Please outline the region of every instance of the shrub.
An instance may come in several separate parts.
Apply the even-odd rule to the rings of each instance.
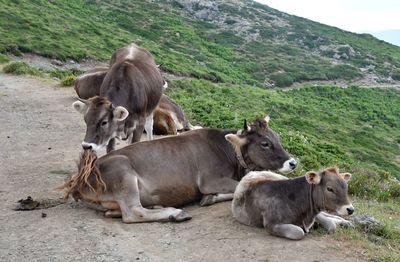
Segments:
[[[392,72],[392,79],[399,81],[400,81],[400,69],[398,69]]]
[[[0,53],[0,63],[6,63],[10,61],[10,59],[5,55]]]
[[[274,81],[276,86],[281,87],[286,87],[292,85],[294,81],[293,77],[287,73],[277,73],[270,76],[270,78]]]
[[[10,62],[3,68],[3,72],[5,73],[19,75],[33,75],[38,76],[42,74],[38,69],[32,67],[26,63],[24,62]]]
[[[73,85],[76,78],[76,76],[74,75],[70,75],[65,77],[61,80],[61,86],[71,86]]]

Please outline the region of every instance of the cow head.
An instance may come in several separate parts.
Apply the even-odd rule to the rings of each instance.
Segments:
[[[87,128],[85,137],[82,143],[83,149],[89,149],[98,150],[107,145],[111,139],[117,136],[117,132],[120,126],[124,124],[124,121],[129,114],[125,108],[121,106],[114,107],[110,101],[106,98],[96,96],[85,101],[81,99],[73,103],[74,109],[83,114]]]
[[[268,116],[263,119],[256,120],[252,125],[248,126],[245,120],[244,129],[236,134],[229,134],[224,137],[234,146],[239,160],[244,167],[249,166],[250,169],[257,170],[276,170],[283,174],[288,173],[295,169],[297,163],[283,148],[280,143],[278,135],[269,128],[268,125],[270,118]]]
[[[319,173],[312,171],[309,172],[305,175],[307,182],[316,186],[314,202],[318,205],[318,208],[328,211],[337,213],[340,215],[351,215],[354,211],[354,207],[350,202],[347,194],[348,188],[347,183],[351,177],[351,173],[339,173],[338,169],[334,167],[326,169]]]

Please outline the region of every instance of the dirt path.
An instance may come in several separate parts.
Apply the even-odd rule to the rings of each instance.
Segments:
[[[223,203],[204,208],[194,205],[186,208],[193,216],[192,220],[180,224],[170,223],[122,224],[120,219],[106,219],[99,213],[72,201],[49,209],[30,211],[12,211],[16,201],[29,195],[36,199],[58,199],[61,194],[52,190],[62,183],[67,173],[75,172],[75,162],[80,150],[80,142],[84,134],[84,124],[82,118],[71,107],[74,95],[72,88],[57,88],[55,84],[26,77],[20,77],[0,74],[0,261],[193,261],[354,261],[358,259],[352,251],[347,249],[347,244],[335,241],[329,236],[317,236],[309,235],[304,241],[294,242],[270,236],[261,229],[244,226],[233,220],[230,211],[230,203]],[[42,218],[42,212],[46,213],[48,217]]]

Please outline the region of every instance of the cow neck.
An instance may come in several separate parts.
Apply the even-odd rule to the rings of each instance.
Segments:
[[[317,206],[319,201],[316,201],[315,196],[316,185],[312,184],[308,184],[310,185],[310,195],[309,193],[310,201],[310,210],[312,211],[313,215],[313,216],[317,214],[321,211],[321,208]]]

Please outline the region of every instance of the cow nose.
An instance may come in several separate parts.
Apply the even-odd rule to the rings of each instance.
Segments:
[[[88,150],[92,149],[92,145],[90,143],[82,142],[82,147],[84,150]]]
[[[294,168],[298,165],[297,164],[296,160],[292,159],[289,163],[289,165],[292,169],[296,169]]]
[[[349,215],[353,214],[354,212],[354,208],[352,207],[350,207],[346,209]]]

